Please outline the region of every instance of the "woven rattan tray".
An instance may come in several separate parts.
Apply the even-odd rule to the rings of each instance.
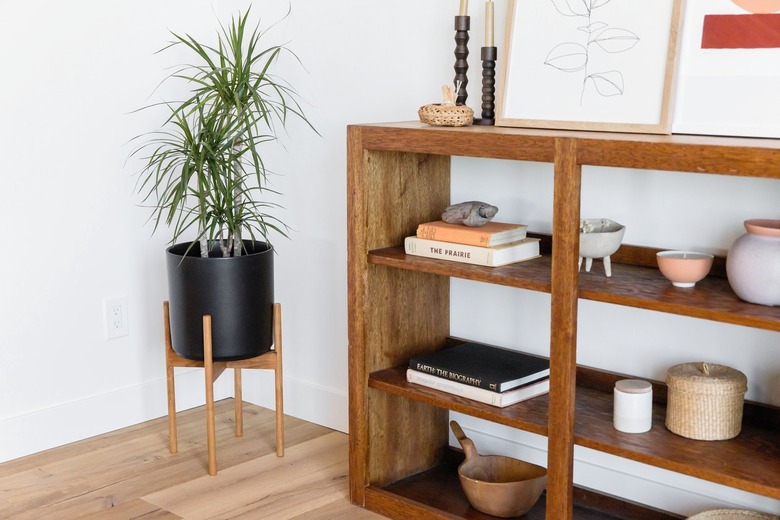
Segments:
[[[436,126],[467,126],[473,124],[473,111],[470,107],[463,105],[433,104],[423,105],[418,111],[418,114],[421,122]]]

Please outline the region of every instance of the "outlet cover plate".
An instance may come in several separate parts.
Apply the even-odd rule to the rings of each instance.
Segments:
[[[104,299],[104,314],[105,336],[107,340],[129,335],[127,309],[127,299],[125,295],[120,297],[108,298]]]

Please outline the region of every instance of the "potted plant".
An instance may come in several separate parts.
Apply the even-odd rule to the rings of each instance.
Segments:
[[[277,130],[293,118],[299,118],[311,126],[299,104],[297,92],[271,72],[281,53],[291,51],[280,45],[261,46],[264,30],[248,27],[249,9],[244,15],[238,14],[227,27],[221,24],[215,44],[204,44],[188,34],[173,34],[174,40],[163,50],[182,46],[192,53],[195,62],[181,67],[165,80],[182,82],[190,89],[185,101],[159,103],[145,108],[164,106],[168,116],[159,130],[137,137],[143,142],[130,154],[142,158],[144,164],[136,186],[145,204],[151,205],[155,232],[163,221],[174,233],[167,254],[172,345],[179,356],[192,359],[203,359],[202,315],[212,315],[214,360],[253,358],[270,349],[273,339],[273,249],[269,235],[276,233],[287,237],[287,225],[268,212],[279,206],[264,196],[277,193],[268,186],[268,173],[260,148],[277,138]],[[178,242],[185,234],[196,235],[195,240]]]

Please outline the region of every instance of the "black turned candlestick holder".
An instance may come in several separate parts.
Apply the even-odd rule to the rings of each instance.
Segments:
[[[468,96],[467,91],[468,77],[467,79],[468,63],[467,59],[469,54],[468,47],[470,23],[470,16],[455,16],[454,24],[456,45],[454,54],[456,58],[454,66],[455,74],[454,81],[454,85],[458,88],[456,102],[457,105],[465,105]]]
[[[474,119],[474,124],[479,125],[495,125],[495,73],[497,54],[497,47],[493,46],[491,47],[481,47],[482,73],[482,117]]]

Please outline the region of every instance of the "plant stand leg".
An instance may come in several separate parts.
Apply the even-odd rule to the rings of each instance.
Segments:
[[[284,453],[284,425],[283,402],[283,381],[282,358],[282,339],[281,316],[281,304],[275,303],[273,308],[275,365],[274,369],[275,375],[275,397],[276,419],[276,452],[278,457],[283,457]]]
[[[167,301],[163,302],[165,350],[166,364],[167,395],[168,415],[169,445],[169,452],[173,454],[177,453],[177,433],[176,414],[174,369],[172,363],[172,358],[175,354],[172,349],[169,314],[169,305]]]
[[[213,384],[214,378],[212,333],[211,324],[211,316],[205,315],[203,319],[204,357],[206,400],[207,424],[208,467],[208,474],[212,476],[216,475],[217,470],[216,463],[216,445]]]
[[[227,368],[234,368],[235,426],[236,436],[243,436],[243,426],[242,369],[268,369],[274,371],[275,393],[276,453],[278,457],[284,457],[284,431],[281,307],[278,303],[273,304],[274,349],[253,358],[231,361],[213,361],[212,316],[203,316],[203,361],[187,359],[178,355],[172,348],[170,324],[169,304],[166,300],[163,305],[164,317],[168,403],[169,448],[171,453],[176,453],[177,447],[174,367],[204,367],[206,402],[206,416],[208,463],[208,474],[213,476],[217,474],[216,451],[216,435],[213,384]]]
[[[234,395],[235,417],[235,436],[239,437],[243,436],[243,412],[242,389],[242,379],[241,368],[234,368]]]

